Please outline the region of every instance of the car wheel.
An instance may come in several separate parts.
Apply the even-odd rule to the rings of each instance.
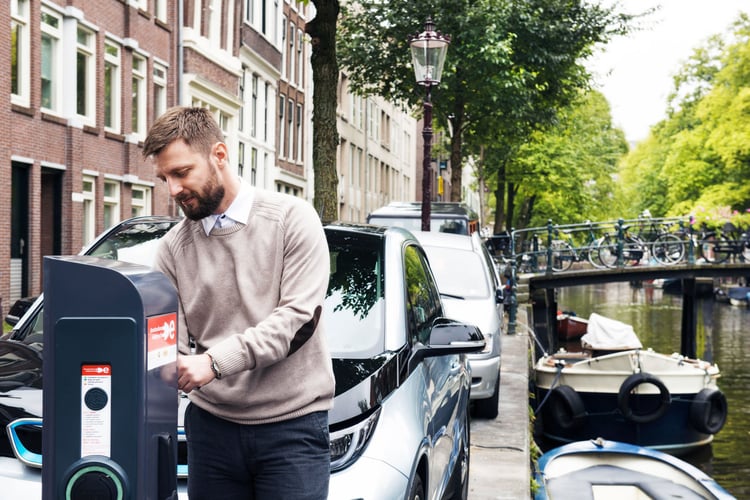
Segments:
[[[417,475],[413,479],[409,495],[409,500],[424,500],[425,498],[424,492],[424,488],[421,476]]]
[[[487,419],[495,419],[498,414],[499,393],[500,381],[500,374],[498,373],[493,394],[489,398],[474,400],[474,411],[473,413],[475,417]]]

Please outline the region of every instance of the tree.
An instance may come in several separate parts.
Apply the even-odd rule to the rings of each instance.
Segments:
[[[570,102],[587,82],[589,77],[577,60],[589,53],[593,44],[606,41],[612,34],[624,32],[629,16],[617,14],[613,10],[581,1],[561,0],[435,0],[429,3],[409,0],[361,0],[345,10],[339,32],[340,60],[354,90],[363,95],[379,95],[389,100],[405,102],[416,110],[425,96],[414,82],[407,41],[409,35],[418,31],[427,17],[431,16],[440,30],[452,37],[442,83],[433,90],[435,119],[440,127],[449,132],[451,140],[451,201],[461,200],[461,164],[468,153],[477,154],[481,145],[490,146],[490,142],[500,142],[508,161],[531,133],[554,120],[556,109]],[[471,139],[471,149],[464,153],[464,136]]]
[[[750,176],[750,122],[747,118],[750,111],[750,16],[742,13],[733,26],[730,35],[712,37],[705,45],[697,48],[675,77],[675,88],[669,100],[668,117],[654,127],[648,140],[641,144],[624,160],[622,169],[623,189],[622,198],[630,201],[631,213],[648,208],[655,215],[684,215],[688,213],[706,213],[725,214],[734,211],[741,212],[750,208],[750,187],[746,181]]]
[[[313,150],[314,196],[313,204],[318,211],[322,221],[329,222],[338,218],[338,178],[336,170],[336,153],[339,140],[336,111],[337,103],[337,87],[339,71],[336,49],[336,37],[337,25],[340,8],[338,0],[311,0],[316,9],[316,16],[306,24],[306,32],[311,38],[312,51],[311,60],[313,75]]]

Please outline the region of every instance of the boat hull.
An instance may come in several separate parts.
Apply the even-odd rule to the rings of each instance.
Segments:
[[[588,326],[588,322],[586,319],[566,314],[560,314],[557,318],[556,324],[558,339],[564,341],[568,341],[580,339],[587,331]]]
[[[708,363],[655,353],[649,351],[634,350],[588,358],[542,358],[535,367],[535,407],[538,431],[555,445],[601,437],[605,439],[624,442],[679,454],[709,443],[724,424],[727,413],[726,399],[716,385],[718,368]]]
[[[625,443],[599,439],[579,441],[550,450],[538,459],[533,477],[538,486],[534,498],[538,500],[581,499],[644,498],[644,494],[651,498],[678,498],[729,499],[735,498],[714,480],[699,469],[669,454]]]

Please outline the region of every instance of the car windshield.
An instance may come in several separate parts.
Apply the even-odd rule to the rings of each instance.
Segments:
[[[481,258],[478,254],[469,251],[440,247],[424,246],[425,250],[440,291],[443,294],[469,299],[478,298],[486,298],[490,293]]]
[[[421,230],[421,217],[395,217],[371,215],[369,220],[369,224],[401,227],[411,231],[417,231]],[[462,234],[468,234],[468,228],[465,220],[454,218],[444,218],[433,215],[430,220],[430,230],[436,232],[440,232]]]
[[[109,235],[93,248],[88,249],[85,253],[92,256],[148,266],[152,266],[159,240],[176,222],[160,222],[144,221],[128,225]]]
[[[328,238],[331,266],[331,273],[324,306],[325,327],[327,332],[330,350],[333,357],[354,359],[369,358],[384,351],[383,331],[384,327],[384,284],[381,240],[377,238],[349,238],[329,231]]]

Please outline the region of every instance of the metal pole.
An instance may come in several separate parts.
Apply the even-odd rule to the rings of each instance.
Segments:
[[[424,103],[424,116],[423,139],[424,145],[423,156],[422,201],[422,222],[421,227],[422,231],[430,231],[431,205],[431,182],[432,178],[431,171],[431,157],[432,135],[433,135],[432,126],[431,83],[427,82],[426,89],[426,95]]]

